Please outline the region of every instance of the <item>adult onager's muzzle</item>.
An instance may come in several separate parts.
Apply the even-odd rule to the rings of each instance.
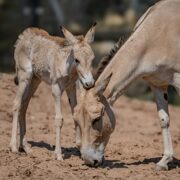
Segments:
[[[81,152],[81,156],[85,163],[86,164],[88,165],[97,167],[98,166],[103,163],[104,157],[102,151],[95,150],[91,148],[85,148],[87,149],[82,149]]]

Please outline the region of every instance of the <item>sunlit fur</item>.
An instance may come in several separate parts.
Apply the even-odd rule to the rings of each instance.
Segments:
[[[15,45],[15,50],[14,55],[16,66],[16,76],[15,81],[18,86],[17,94],[13,106],[13,120],[12,133],[10,145],[10,149],[14,152],[18,152],[17,141],[17,133],[18,121],[20,126],[20,149],[28,153],[30,149],[25,138],[26,132],[26,120],[25,118],[28,105],[31,98],[41,81],[44,81],[52,86],[52,92],[55,102],[55,116],[56,138],[56,146],[55,151],[57,160],[62,160],[61,147],[61,130],[63,123],[63,118],[61,108],[61,96],[64,90],[66,91],[70,104],[72,112],[73,113],[76,102],[76,80],[79,78],[85,88],[91,88],[94,84],[94,80],[91,71],[91,63],[94,58],[94,54],[89,44],[94,40],[95,26],[92,26],[85,36],[75,36],[66,29],[62,28],[65,38],[55,37],[50,35],[44,30],[36,28],[28,28],[20,35]]]

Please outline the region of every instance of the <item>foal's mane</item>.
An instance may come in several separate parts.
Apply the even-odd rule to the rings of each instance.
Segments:
[[[125,34],[127,35],[122,36],[117,43],[115,43],[114,47],[110,50],[109,54],[105,55],[100,61],[96,69],[95,68],[94,76],[95,80],[98,79],[98,78],[102,72],[103,72],[105,68],[113,58],[117,52],[123,45],[129,37],[129,34]]]
[[[15,44],[14,46],[16,47],[17,45],[23,37],[24,36],[27,34],[33,34],[37,36],[41,36],[41,37],[49,40],[54,42],[58,45],[62,47],[66,46],[70,45],[69,44],[65,38],[57,36],[51,35],[46,31],[40,28],[34,27],[30,27],[28,28],[24,31],[24,32],[19,35],[18,39]],[[76,36],[75,36],[79,42],[82,42],[84,40],[84,36],[82,35],[78,35]]]

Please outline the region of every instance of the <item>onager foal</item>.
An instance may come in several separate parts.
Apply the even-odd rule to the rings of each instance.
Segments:
[[[52,92],[55,102],[55,115],[56,137],[56,146],[55,151],[58,160],[62,160],[61,149],[61,143],[60,136],[63,123],[63,117],[61,111],[61,96],[64,90],[66,90],[72,112],[76,104],[76,88],[75,83],[78,77],[85,88],[91,88],[94,84],[94,80],[91,71],[91,63],[94,58],[94,54],[89,44],[94,40],[95,24],[87,33],[85,37],[81,36],[73,36],[69,31],[64,28],[62,28],[65,38],[51,36],[44,30],[36,28],[28,28],[20,35],[16,43],[14,56],[16,64],[16,73],[17,77],[14,82],[18,83],[18,89],[13,108],[13,118],[12,135],[10,145],[10,149],[14,152],[18,152],[17,143],[17,133],[18,121],[20,128],[20,142],[19,147],[27,153],[30,151],[25,138],[26,130],[26,122],[25,118],[28,105],[31,98],[41,81],[44,81],[52,86]]]
[[[169,128],[170,124],[169,112],[168,112],[167,89],[168,85],[172,85],[176,88],[179,95],[180,95],[180,12],[180,0],[163,0],[151,7],[140,19],[135,27],[134,32],[120,49],[118,49],[111,60],[108,65],[100,75],[93,88],[84,92],[84,96],[80,98],[80,103],[76,106],[74,114],[74,119],[81,130],[81,143],[80,147],[82,156],[86,163],[97,166],[102,162],[105,148],[110,136],[113,131],[115,124],[115,118],[110,106],[123,94],[130,84],[138,78],[142,78],[149,83],[155,96],[160,123],[162,131],[164,146],[164,153],[162,159],[157,164],[157,170],[168,169],[168,163],[172,161],[173,157],[173,150],[171,136]],[[106,65],[108,62],[102,62],[102,65]]]

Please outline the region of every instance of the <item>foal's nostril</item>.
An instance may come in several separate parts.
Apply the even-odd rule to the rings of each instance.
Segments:
[[[89,87],[89,84],[87,82],[85,83],[86,87]]]
[[[98,160],[94,160],[94,166],[97,166],[98,164]]]

